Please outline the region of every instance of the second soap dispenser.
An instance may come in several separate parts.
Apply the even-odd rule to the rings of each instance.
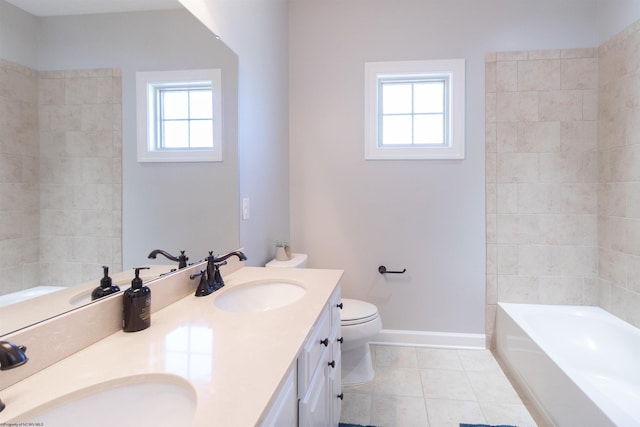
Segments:
[[[100,280],[100,286],[96,288],[92,291],[91,298],[92,301],[120,291],[120,288],[116,285],[112,285],[112,280],[109,276],[108,272],[109,268],[108,266],[103,266],[104,277]]]
[[[143,280],[138,276],[141,269],[149,269],[149,267],[140,267],[135,269],[135,276],[131,283],[131,287],[124,292],[123,299],[123,332],[134,332],[146,329],[150,326],[151,310],[151,292],[149,288],[143,284]]]

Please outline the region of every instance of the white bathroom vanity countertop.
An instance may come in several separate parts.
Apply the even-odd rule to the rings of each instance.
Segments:
[[[36,322],[56,316],[61,312],[75,309],[90,302],[92,290],[100,286],[102,270],[96,272],[96,279],[84,282],[73,286],[63,287],[42,297],[24,300],[5,306],[0,307],[0,335],[23,327]],[[177,264],[161,264],[157,265],[145,265],[139,276],[145,282],[156,279],[162,275],[177,269]],[[123,290],[130,287],[130,283],[135,276],[133,268],[122,272],[111,272],[110,276],[114,285],[118,286]]]
[[[192,426],[254,426],[259,422],[289,370],[294,364],[307,336],[342,276],[342,270],[329,270],[245,267],[225,277],[225,288],[205,297],[188,296],[153,314],[150,328],[134,333],[118,332],[3,390],[0,395],[7,407],[0,415],[0,422],[20,422],[18,415],[60,397],[99,383],[130,376],[161,374],[172,374],[187,380],[195,389],[198,401]],[[225,312],[214,305],[214,300],[233,286],[254,281],[281,279],[299,283],[307,289],[304,296],[292,304],[265,312]],[[121,402],[135,411],[135,402]],[[31,358],[38,356],[27,353]]]

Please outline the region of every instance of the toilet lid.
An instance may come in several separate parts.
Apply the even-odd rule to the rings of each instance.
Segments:
[[[281,261],[274,259],[267,263],[264,267],[276,267],[293,268],[297,268],[306,263],[308,255],[301,253],[293,253],[291,260],[285,260]]]
[[[376,318],[378,315],[378,311],[376,306],[365,301],[342,298],[343,309],[340,312],[342,325],[351,325],[364,323]]]

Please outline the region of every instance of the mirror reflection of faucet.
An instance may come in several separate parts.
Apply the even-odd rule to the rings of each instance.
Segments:
[[[180,255],[178,257],[174,256],[167,252],[159,249],[154,249],[148,256],[149,259],[156,259],[157,254],[160,254],[164,256],[168,259],[179,263],[178,268],[181,269],[187,267],[187,262],[189,258],[185,255],[185,251],[183,250],[180,251]]]
[[[8,370],[25,364],[28,360],[26,353],[26,346],[19,346],[7,341],[0,341],[0,370]],[[5,404],[0,400],[0,413],[5,408]]]

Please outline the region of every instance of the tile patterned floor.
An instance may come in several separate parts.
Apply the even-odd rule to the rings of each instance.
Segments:
[[[372,356],[376,377],[371,383],[343,388],[344,395],[341,422],[387,427],[459,427],[459,423],[485,423],[494,425],[507,424],[522,427],[532,427],[536,424],[489,350],[463,350],[397,346],[371,345]]]

